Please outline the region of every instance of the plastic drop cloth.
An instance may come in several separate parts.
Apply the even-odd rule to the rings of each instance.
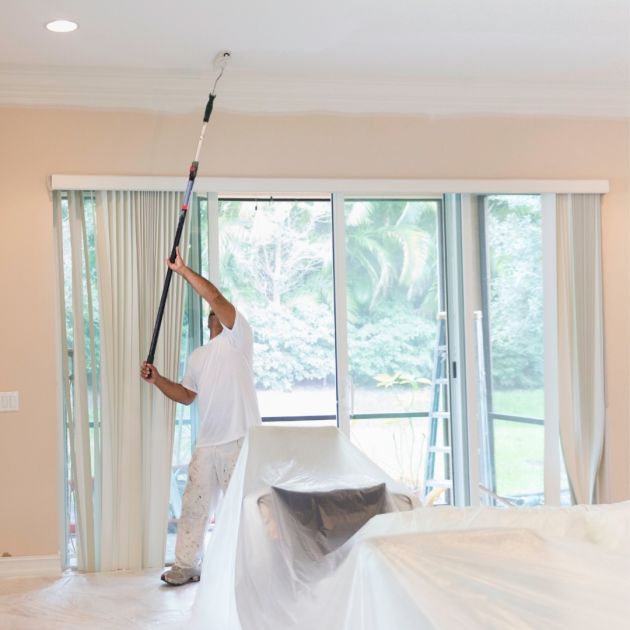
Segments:
[[[608,506],[521,509],[471,508],[422,508],[408,511],[414,500],[334,428],[298,428],[258,427],[249,432],[206,553],[191,627],[227,630],[301,629],[360,630],[479,628],[628,628],[630,624],[630,502]]]
[[[201,581],[195,606],[194,622],[198,628],[276,630],[299,626],[301,615],[298,602],[311,597],[313,585],[333,573],[342,561],[353,535],[375,515],[418,507],[418,502],[405,487],[390,478],[334,427],[314,428],[254,427],[247,436],[225,497],[204,558]]]

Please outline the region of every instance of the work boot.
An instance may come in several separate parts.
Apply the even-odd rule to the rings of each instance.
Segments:
[[[200,579],[200,571],[197,569],[180,567],[174,564],[170,569],[161,575],[161,580],[170,585],[175,586],[179,586],[191,582],[198,582]]]

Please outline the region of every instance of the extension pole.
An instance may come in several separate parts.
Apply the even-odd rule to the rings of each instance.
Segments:
[[[189,177],[182,204],[175,236],[169,260],[174,263],[177,254],[176,250],[179,245],[188,209],[190,199],[198,168],[198,162],[208,122],[212,113],[213,103],[215,98],[214,89],[223,71],[223,68],[230,54],[226,52],[220,55],[223,66],[211,92],[205,109],[201,131],[194,159],[189,170]],[[149,365],[153,363],[167,297],[172,276],[172,269],[168,268],[160,301],[149,352],[146,361]]]

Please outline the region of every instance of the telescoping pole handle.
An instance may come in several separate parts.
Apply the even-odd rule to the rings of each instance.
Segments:
[[[215,95],[211,93],[209,96],[208,103],[207,101],[203,120],[206,124],[209,120],[212,112]]]
[[[203,123],[195,157],[189,169],[189,177],[181,208],[175,236],[169,259],[172,264],[176,260],[177,251],[181,238],[192,192],[198,169],[198,161],[205,133],[206,127],[212,112],[215,95],[210,93],[206,106],[203,119]],[[167,271],[152,337],[149,351],[146,362],[152,364],[154,360],[156,348],[172,276],[172,269],[169,268]]]

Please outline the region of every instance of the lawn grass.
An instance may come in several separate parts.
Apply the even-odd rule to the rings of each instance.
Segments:
[[[497,489],[497,493],[502,496],[510,496],[522,494],[543,492],[544,488],[544,427],[535,425],[522,424],[503,420],[495,420],[494,427],[495,460]]]
[[[542,419],[544,416],[544,389],[517,390],[493,390],[493,411],[497,413],[502,413]]]
[[[494,444],[497,493],[502,496],[530,493],[542,492],[544,488],[544,426],[527,424],[503,420],[494,420]],[[544,415],[544,390],[516,390],[504,391],[494,390],[493,395],[493,406],[495,412],[542,419]]]

